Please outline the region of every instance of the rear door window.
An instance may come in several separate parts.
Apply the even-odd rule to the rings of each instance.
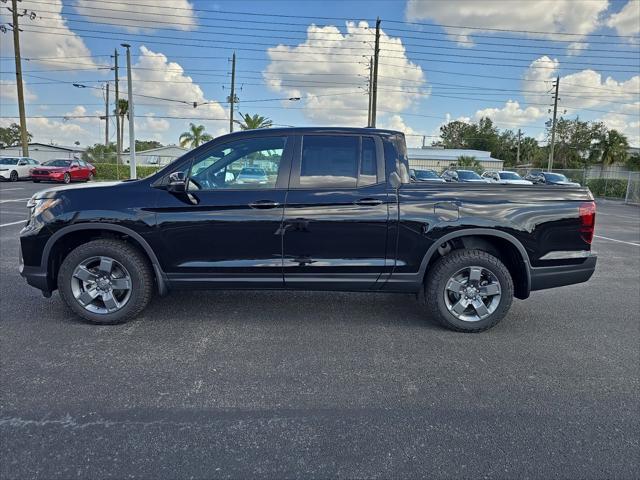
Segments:
[[[313,135],[303,137],[299,186],[303,188],[355,188],[357,184],[357,178],[359,162],[359,136],[345,136]]]

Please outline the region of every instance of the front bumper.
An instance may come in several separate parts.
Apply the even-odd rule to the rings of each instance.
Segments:
[[[592,254],[586,258],[583,262],[577,264],[543,267],[531,267],[530,271],[531,279],[531,291],[541,290],[585,282],[589,280],[595,271],[597,260],[597,256]]]
[[[30,177],[33,180],[47,181],[51,181],[62,182],[64,178],[64,174],[55,174],[57,175],[50,174],[46,175],[38,174],[34,174],[32,173]]]

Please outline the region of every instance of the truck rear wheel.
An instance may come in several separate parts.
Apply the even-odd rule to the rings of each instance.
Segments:
[[[74,312],[87,321],[98,324],[114,324],[126,322],[140,313],[150,301],[153,291],[153,273],[147,260],[139,250],[122,241],[109,239],[98,239],[79,246],[69,253],[62,263],[58,275],[58,287],[62,298]]]
[[[426,278],[424,297],[430,316],[449,329],[464,332],[480,332],[495,326],[509,311],[513,298],[513,281],[507,268],[498,258],[482,250],[464,250],[454,251],[436,261]]]

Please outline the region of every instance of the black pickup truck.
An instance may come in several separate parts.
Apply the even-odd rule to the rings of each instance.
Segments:
[[[514,297],[525,300],[532,291],[588,281],[595,270],[596,258],[590,251],[595,219],[595,204],[589,189],[577,187],[411,182],[404,135],[390,130],[341,128],[294,128],[245,131],[222,136],[189,152],[150,177],[141,180],[62,187],[39,192],[28,201],[29,219],[21,234],[21,272],[29,284],[40,289],[47,298],[56,288],[72,310],[88,321],[102,324],[123,322],[141,313],[155,292],[161,295],[177,289],[288,289],[415,293],[426,306],[425,316],[457,331],[476,332],[492,327],[506,315]]]

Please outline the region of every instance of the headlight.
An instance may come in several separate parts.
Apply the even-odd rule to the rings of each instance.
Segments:
[[[31,216],[37,216],[48,210],[53,207],[59,203],[59,199],[54,199],[50,198],[46,199],[36,199],[32,198],[27,202],[27,206],[31,211]]]

